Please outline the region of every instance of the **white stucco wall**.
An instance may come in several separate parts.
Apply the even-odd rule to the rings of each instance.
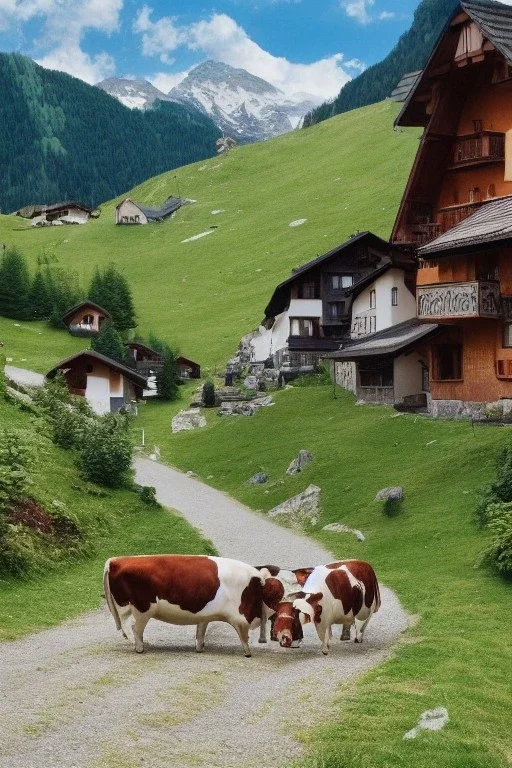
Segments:
[[[123,201],[116,209],[116,224],[134,223],[147,224],[147,218],[138,207],[130,200],[128,199]],[[126,217],[128,221],[122,221]],[[131,217],[134,221],[129,221]],[[136,218],[136,217],[138,217],[138,222]]]
[[[422,368],[421,363],[422,359],[416,352],[411,352],[410,354],[397,357],[394,361],[394,397],[395,403],[402,403],[405,396],[420,394],[422,391]]]
[[[286,347],[288,338],[290,334],[290,322],[288,312],[284,312],[276,317],[273,327],[268,330],[261,326],[259,334],[252,339],[250,343],[253,349],[253,362],[263,362],[278,351]]]
[[[362,291],[355,299],[352,306],[352,319],[351,334],[352,338],[358,338],[370,332],[370,317],[375,316],[374,330],[379,331],[410,319],[416,317],[416,303],[415,298],[405,285],[403,270],[393,268],[388,270]],[[398,288],[398,306],[392,306],[392,287]],[[373,289],[376,294],[375,309],[370,309],[370,293]]]
[[[356,395],[357,385],[356,366],[355,362],[340,362],[334,361],[334,371],[335,381],[337,385],[352,392]]]
[[[89,214],[85,211],[81,209],[70,207],[68,216],[61,217],[60,220],[66,223],[79,224],[84,224],[88,222],[89,218]]]

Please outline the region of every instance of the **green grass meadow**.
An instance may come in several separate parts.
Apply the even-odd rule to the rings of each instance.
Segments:
[[[114,262],[126,275],[132,286],[142,334],[152,330],[206,368],[224,365],[237,346],[241,336],[257,327],[274,287],[295,267],[336,246],[357,230],[370,229],[383,236],[389,234],[417,146],[417,131],[394,131],[392,125],[398,106],[388,101],[334,118],[310,129],[293,132],[277,139],[235,149],[231,152],[151,179],[127,194],[140,203],[159,204],[172,193],[196,200],[164,223],[138,227],[114,226],[115,200],[101,206],[101,218],[86,225],[36,228],[16,216],[0,216],[0,243],[17,246],[28,256],[33,271],[43,255],[59,267],[78,272],[85,288],[95,267]],[[20,337],[1,327],[0,332],[8,356],[28,357],[17,346]],[[57,362],[63,348],[48,349],[50,367]],[[192,242],[181,241],[209,230],[212,234]],[[289,223],[306,217],[307,223],[291,229]]]
[[[512,743],[509,726],[512,706],[512,594],[509,584],[478,564],[487,536],[475,526],[474,513],[480,486],[492,477],[496,453],[511,437],[510,428],[472,427],[469,422],[439,421],[397,413],[383,406],[355,406],[352,396],[330,387],[291,388],[276,394],[274,407],[262,409],[253,417],[219,417],[214,409],[208,413],[207,429],[171,436],[168,422],[176,407],[150,402],[139,410],[148,445],[159,445],[163,460],[190,471],[263,513],[313,483],[322,489],[322,519],[310,533],[338,557],[358,557],[372,562],[381,581],[395,590],[408,611],[419,621],[405,636],[392,659],[364,677],[363,683],[338,692],[335,720],[300,736],[311,746],[312,761],[298,764],[303,768],[389,768],[397,766],[420,768],[464,768],[511,765]],[[425,710],[440,706],[447,707],[451,720],[441,735],[425,733],[409,743],[401,739]],[[403,485],[406,497],[395,517],[385,516],[383,503],[374,500],[378,490],[389,485]],[[300,449],[310,450],[316,458],[298,477],[285,476],[286,468]],[[337,521],[362,530],[367,538],[362,544],[352,536],[322,532],[322,526]],[[245,481],[260,469],[270,474],[268,485],[250,486]]]

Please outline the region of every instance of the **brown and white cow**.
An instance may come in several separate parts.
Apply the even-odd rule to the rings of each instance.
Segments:
[[[249,629],[259,626],[263,610],[263,600],[276,604],[280,585],[270,578],[270,573],[264,569],[260,571],[251,566],[236,560],[210,556],[168,555],[113,557],[106,562],[104,570],[104,591],[108,606],[113,616],[118,630],[134,641],[136,652],[143,653],[143,631],[151,618],[178,625],[196,625],[196,651],[203,651],[207,624],[211,621],[226,621],[235,628],[240,638],[246,658],[251,656],[248,641]]]
[[[280,610],[280,605],[289,604],[291,596],[295,597],[300,593],[309,575],[315,569],[311,567],[292,570],[273,565],[255,566],[260,571],[269,571],[272,578],[280,585],[275,587],[273,599],[270,605],[268,598],[263,604],[263,610],[260,627],[259,643],[267,643],[267,636],[266,629],[268,620],[271,619],[271,640],[278,641],[274,628],[275,618]],[[286,641],[280,644],[284,647],[298,648],[303,638],[302,626],[296,612],[291,631],[286,637]]]
[[[313,621],[322,645],[322,652],[328,655],[332,634],[332,625],[342,623],[344,630],[341,638],[346,640],[351,624],[355,625],[355,643],[363,642],[364,632],[371,616],[378,611],[381,603],[379,585],[373,569],[367,562],[355,560],[345,560],[325,566],[317,566],[308,577],[302,588],[302,593],[291,602],[283,602],[278,606],[274,629],[281,645],[289,648],[294,626],[298,616],[301,625]]]

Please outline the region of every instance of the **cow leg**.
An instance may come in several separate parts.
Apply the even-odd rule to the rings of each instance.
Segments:
[[[261,644],[266,644],[267,642],[267,638],[266,627],[267,621],[265,615],[262,615],[260,626],[260,630],[258,642]]]
[[[143,637],[143,633],[146,626],[148,622],[150,617],[143,614],[138,614],[134,620],[132,627],[133,634],[135,643],[135,651],[138,653],[142,653],[144,650]]]
[[[342,641],[350,641],[351,629],[351,625],[343,625],[341,634],[340,639]]]
[[[235,628],[238,634],[242,644],[245,656],[248,658],[252,656],[249,644],[249,630],[247,625],[236,625]]]
[[[355,643],[362,643],[363,641],[364,632],[368,624],[370,617],[363,621],[356,619],[354,623],[355,623]]]
[[[202,622],[197,625],[196,634],[196,652],[200,653],[203,651],[205,644],[205,636],[208,624],[208,622]]]
[[[332,635],[332,631],[331,626],[326,625],[324,622],[319,622],[321,623],[316,624],[317,633],[319,638],[322,643],[322,647],[321,649],[323,654],[328,656]]]

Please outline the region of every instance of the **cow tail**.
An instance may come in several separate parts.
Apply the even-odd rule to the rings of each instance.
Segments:
[[[104,593],[107,604],[110,611],[114,619],[117,629],[120,630],[122,629],[120,617],[116,606],[111,593],[109,580],[109,576],[110,564],[111,560],[109,559],[105,564],[103,578]]]
[[[374,572],[374,579],[375,601],[375,607],[374,612],[377,612],[381,606],[381,600],[380,589],[378,581],[376,576]]]

